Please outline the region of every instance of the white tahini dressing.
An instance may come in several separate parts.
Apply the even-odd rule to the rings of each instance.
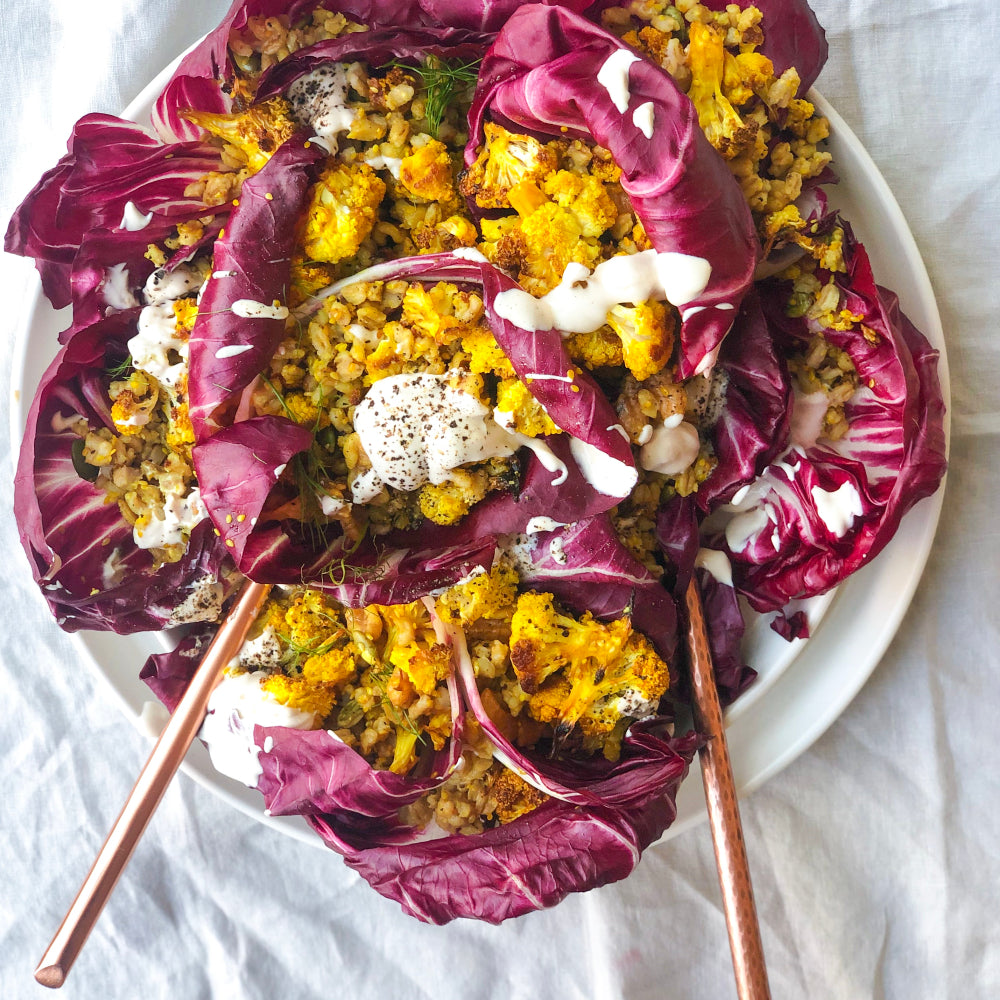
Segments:
[[[238,356],[253,349],[253,345],[228,345],[218,349],[215,353],[215,357],[220,360]]]
[[[138,320],[138,333],[128,341],[128,348],[135,367],[153,376],[163,385],[169,388],[176,388],[187,369],[188,343],[187,338],[178,334],[174,309],[171,300],[145,306],[141,311]]]
[[[668,475],[677,475],[685,470],[697,459],[700,448],[700,441],[697,428],[692,424],[682,420],[674,422],[671,417],[654,427],[650,439],[640,448],[640,463],[645,470]]]
[[[728,547],[735,552],[741,552],[747,547],[751,540],[757,537],[767,526],[769,522],[768,512],[765,507],[755,507],[734,516],[726,525],[725,534]]]
[[[260,761],[261,748],[254,743],[254,726],[311,729],[315,721],[315,714],[290,708],[281,704],[268,692],[261,687],[267,673],[259,672],[227,674],[213,692],[208,705],[208,713],[199,733],[207,745],[216,770],[250,787],[256,786],[263,771]]]
[[[812,487],[811,493],[818,515],[826,526],[836,537],[842,538],[853,525],[855,517],[861,516],[864,510],[861,498],[855,486],[846,480],[837,490],[827,491],[817,486]]]
[[[133,201],[127,201],[124,207],[123,216],[119,228],[120,229],[131,232],[140,231],[148,226],[153,217],[153,212],[142,214]]]
[[[729,587],[733,587],[732,567],[728,557],[725,552],[706,548],[700,548],[696,555],[694,564],[696,568],[705,569],[719,583]]]
[[[190,584],[188,596],[171,612],[169,624],[174,625],[216,620],[220,614],[225,594],[223,584],[213,574],[207,574]]]
[[[549,532],[567,525],[563,522],[559,522],[550,517],[544,516],[535,516],[530,519],[525,526],[525,533],[529,535],[544,532]]]
[[[357,117],[357,112],[346,106],[349,88],[346,65],[339,63],[324,63],[309,73],[299,78],[288,88],[286,95],[291,105],[292,117],[300,124],[313,130],[315,137],[333,155],[339,150],[338,136],[350,129]]]
[[[648,139],[653,138],[654,126],[654,106],[652,102],[645,102],[635,109],[632,117],[633,123],[643,134]]]
[[[639,61],[639,57],[628,49],[622,48],[617,50],[606,59],[597,74],[597,81],[605,88],[618,111],[623,114],[627,111],[630,98],[629,81],[629,73],[631,65]]]
[[[267,304],[251,299],[238,299],[232,303],[231,310],[233,314],[243,318],[264,318],[282,320],[288,318],[289,312],[287,307],[278,303]]]
[[[382,483],[403,490],[413,490],[427,483],[438,484],[448,481],[453,470],[463,465],[511,455],[516,449],[510,435],[495,423],[488,408],[473,396],[447,384],[447,377],[417,373],[391,376],[376,382],[355,410],[354,427],[375,472]]]
[[[207,513],[201,499],[199,489],[195,486],[186,497],[180,497],[172,494],[167,496],[164,503],[162,520],[152,514],[149,523],[144,525],[137,523],[133,529],[133,536],[137,546],[146,549],[184,543],[184,533],[189,534],[196,524],[205,517]]]
[[[571,453],[581,473],[590,486],[603,495],[622,498],[628,496],[637,483],[638,473],[634,467],[618,460],[592,445],[577,438],[570,438]]]
[[[106,268],[104,281],[102,287],[102,296],[106,304],[115,310],[124,310],[133,308],[139,304],[131,290],[128,266],[124,263],[119,263]]]
[[[257,638],[245,640],[237,656],[238,663],[241,668],[248,671],[274,669],[281,665],[282,651],[276,632],[272,626],[266,626]]]
[[[368,157],[363,161],[376,170],[385,169],[397,180],[399,180],[402,160],[402,158],[382,155]]]
[[[198,269],[188,265],[182,264],[169,271],[163,268],[158,268],[151,273],[144,286],[143,293],[144,300],[147,305],[154,305],[172,301],[184,297],[202,286],[202,277]]]
[[[665,299],[675,306],[681,306],[695,298],[705,289],[711,276],[711,266],[705,258],[676,253],[648,250],[636,254],[615,256],[597,265],[593,272],[575,261],[567,265],[560,284],[538,299],[518,287],[503,291],[493,300],[496,314],[529,331],[557,329],[566,333],[587,333],[596,331],[605,324],[608,311],[615,305]]]

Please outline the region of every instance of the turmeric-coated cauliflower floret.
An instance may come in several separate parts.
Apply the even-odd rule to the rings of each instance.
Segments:
[[[520,278],[522,286],[533,295],[543,295],[559,284],[567,265],[574,261],[592,269],[598,263],[601,250],[597,243],[584,238],[582,228],[573,213],[552,202],[547,202],[522,219],[521,230],[526,249],[525,259]]]
[[[547,176],[542,183],[543,192],[561,207],[570,211],[579,223],[584,237],[598,238],[615,223],[618,213],[615,205],[600,179],[588,174],[583,175],[564,170],[560,170]]]
[[[479,325],[461,337],[462,350],[467,353],[469,369],[475,373],[482,374],[491,373],[503,377],[514,377],[514,368],[496,340],[492,332],[487,326]]]
[[[489,572],[481,573],[462,583],[451,587],[436,600],[437,613],[443,620],[467,626],[483,618],[495,620],[506,620],[510,618],[515,605],[518,575],[509,559],[500,557]]]
[[[557,671],[572,664],[593,662],[595,668],[618,657],[631,632],[631,626],[627,617],[608,623],[597,622],[590,612],[585,612],[579,620],[558,610],[551,594],[528,592],[519,596],[512,622],[510,648],[511,660],[523,690],[530,694],[536,692],[543,681]]]
[[[511,187],[522,181],[539,181],[559,165],[560,143],[551,142],[544,145],[530,136],[510,132],[495,123],[485,123],[486,143],[460,182],[460,190],[464,196],[473,198],[481,208],[510,208],[508,193]]]
[[[191,110],[184,112],[184,116],[197,125],[233,146],[245,157],[249,169],[253,174],[260,170],[279,146],[294,135],[299,126],[290,116],[290,106],[284,98],[276,97],[236,114],[216,114]]]
[[[419,494],[419,507],[423,516],[437,524],[445,525],[455,523],[467,514],[473,505],[482,500],[486,493],[486,474],[460,469],[453,469],[449,481],[439,484],[428,484],[422,487]]]
[[[497,388],[497,401],[496,408],[503,413],[510,414],[505,423],[516,431],[531,437],[560,433],[562,429],[557,426],[543,407],[519,379],[514,378],[501,381]]]
[[[347,164],[338,162],[324,170],[313,190],[306,217],[303,245],[306,256],[315,261],[335,263],[353,256],[370,233],[377,217],[377,210],[385,194],[386,185],[369,165],[362,163]]]
[[[688,93],[698,113],[700,126],[713,146],[727,159],[732,159],[753,145],[757,135],[757,125],[744,122],[724,94],[722,89],[725,65],[724,36],[709,26],[696,22],[690,24],[689,65],[693,77]]]
[[[408,327],[440,344],[450,343],[461,331],[461,323],[453,314],[455,296],[459,293],[457,288],[453,283],[439,282],[429,289],[417,283],[413,283],[408,286],[403,298],[401,320],[404,326]]]
[[[496,804],[494,816],[499,824],[508,823],[532,811],[549,799],[548,795],[531,785],[514,772],[496,762],[489,772],[489,794]]]
[[[403,158],[400,165],[399,180],[403,187],[411,194],[422,200],[448,202],[455,198],[450,156],[446,146],[438,140],[432,139]]]
[[[568,352],[573,360],[589,369],[621,366],[623,362],[622,342],[606,324],[594,332],[572,334],[565,342]]]
[[[632,306],[616,305],[607,313],[607,322],[621,340],[624,364],[638,380],[642,381],[661,371],[669,362],[674,342],[674,326],[673,315],[662,302],[651,300]]]

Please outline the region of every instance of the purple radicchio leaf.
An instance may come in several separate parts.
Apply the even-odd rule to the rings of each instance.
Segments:
[[[169,235],[178,223],[225,210],[208,208],[198,199],[184,194],[185,188],[220,165],[219,150],[198,141],[166,146],[139,125],[109,115],[91,114],[78,120],[70,137],[67,154],[43,176],[14,213],[6,233],[5,248],[10,252],[34,258],[47,296],[57,309],[95,295],[103,288],[109,268],[124,263],[130,268],[130,287],[142,287],[145,247]],[[86,303],[70,332],[101,317],[100,298]],[[136,207],[136,218],[152,213],[152,217],[142,230],[130,231],[122,226],[129,201]]]
[[[402,825],[362,819],[346,812],[309,816],[307,820],[331,848],[335,850],[381,894],[400,903],[405,912],[427,922],[442,924],[461,916],[495,923],[556,904],[569,895],[625,878],[634,869],[643,850],[663,833],[676,816],[675,796],[699,742],[693,735],[667,740],[653,734],[651,727],[634,726],[628,770],[602,783],[593,803],[579,806],[553,798],[512,822],[472,836],[452,835],[428,840],[426,833]]]
[[[294,137],[278,148],[264,167],[243,183],[238,205],[232,210],[227,227],[214,243],[213,274],[204,288],[190,342],[189,375],[189,410],[196,437],[199,442],[220,426],[219,409],[236,406],[241,392],[249,386],[263,369],[284,335],[287,310],[281,303],[286,297],[298,220],[306,204],[313,165],[325,155],[319,146]]]
[[[800,638],[805,639],[810,637],[810,628],[807,615],[804,610],[800,610],[788,616],[785,612],[778,612],[770,624],[770,628],[788,641]]]
[[[780,359],[756,292],[752,290],[744,300],[732,330],[723,345],[713,375],[725,383],[724,396],[709,434],[719,464],[694,495],[699,509],[706,513],[732,498],[739,488],[752,481],[787,444],[791,386],[784,362]]]
[[[182,560],[155,569],[152,553],[135,545],[132,528],[123,518],[117,504],[107,502],[107,495],[77,472],[78,450],[82,442],[72,428],[75,416],[83,416],[91,428],[113,427],[106,390],[109,379],[104,368],[125,356],[127,339],[135,332],[134,319],[120,313],[77,334],[47,369],[32,405],[15,478],[14,507],[21,539],[34,575],[59,625],[68,631],[86,628],[126,633],[160,629],[185,618],[184,605],[206,579],[227,590],[231,587],[232,564],[207,518],[196,524]]]
[[[764,471],[743,496],[737,495],[739,513],[725,526],[725,539],[738,589],[761,612],[780,608],[792,599],[824,593],[877,554],[893,536],[903,514],[922,498],[935,493],[947,468],[943,395],[937,375],[937,353],[899,309],[897,296],[874,283],[867,255],[845,224],[844,253],[847,273],[833,275],[841,294],[840,308],[862,318],[847,330],[825,329],[818,321],[787,316],[785,310],[791,283],[771,279],[762,286],[763,307],[783,350],[800,350],[816,332],[851,356],[861,385],[844,406],[850,430],[837,442],[818,436],[825,405],[796,393],[791,420],[791,448]]]
[[[750,211],[735,179],[701,131],[694,106],[664,70],[639,56],[608,32],[564,8],[525,5],[512,15],[483,61],[477,93],[470,116],[470,136],[465,162],[473,163],[486,115],[514,128],[552,136],[591,139],[610,150],[622,172],[621,182],[656,251],[705,260],[711,268],[705,283],[684,281],[667,293],[682,310],[680,374],[683,378],[710,366],[752,281],[759,248]],[[610,91],[596,79],[598,69],[634,58],[626,67],[629,110],[619,110]],[[634,120],[635,111],[649,103],[654,123],[651,139]]]

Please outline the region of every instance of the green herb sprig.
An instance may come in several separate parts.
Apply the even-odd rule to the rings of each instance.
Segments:
[[[397,62],[389,65],[419,76],[425,96],[425,117],[429,130],[436,137],[448,108],[457,94],[462,90],[474,85],[477,79],[481,60],[473,60],[465,62],[443,60],[433,56],[427,56],[421,66],[417,67]]]

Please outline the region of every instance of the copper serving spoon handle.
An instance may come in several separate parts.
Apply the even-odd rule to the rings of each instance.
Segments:
[[[62,985],[113,890],[159,802],[200,728],[206,714],[209,697],[221,678],[223,669],[238,652],[248,631],[267,597],[270,587],[247,580],[244,584],[233,606],[209,647],[184,695],[158,740],[74,901],[34,973],[35,979],[44,986],[58,988]]]
[[[709,817],[739,1000],[769,1000],[770,993],[733,775],[700,596],[693,575],[686,593],[691,688],[696,727],[708,740],[699,752]]]

